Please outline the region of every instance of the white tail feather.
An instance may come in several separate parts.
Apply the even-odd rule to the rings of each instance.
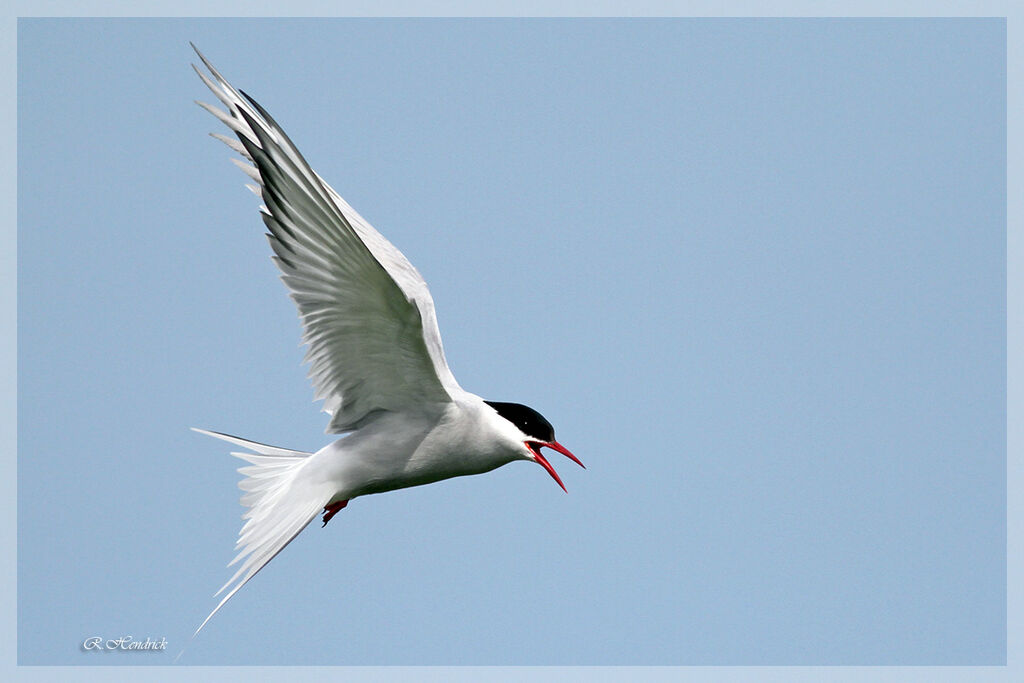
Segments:
[[[215,595],[219,595],[230,587],[228,592],[192,635],[197,634],[232,596],[278,554],[319,514],[330,498],[331,492],[319,490],[312,481],[302,475],[303,467],[312,453],[274,447],[216,432],[193,428],[193,430],[247,448],[255,453],[231,453],[251,464],[238,469],[244,476],[238,487],[245,492],[240,500],[249,509],[242,518],[246,520],[241,530],[236,548],[240,551],[228,566],[241,562],[241,566]]]

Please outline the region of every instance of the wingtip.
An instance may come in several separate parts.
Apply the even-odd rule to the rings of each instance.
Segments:
[[[189,44],[201,61],[208,65],[208,61],[203,54],[194,43],[190,39]]]
[[[194,43],[190,39],[189,44],[195,53],[207,68],[212,72],[214,71],[212,67],[209,62],[203,54]],[[196,68],[197,73],[201,73],[197,67],[193,63],[193,67]]]

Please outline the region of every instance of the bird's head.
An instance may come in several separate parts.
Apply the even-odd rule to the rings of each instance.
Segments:
[[[564,455],[585,469],[582,462],[566,448],[557,442],[552,425],[536,411],[522,404],[485,401],[502,418],[513,425],[518,432],[517,444],[523,444],[517,449],[521,459],[529,460],[541,465],[565,492],[565,487],[552,465],[541,453],[541,448],[545,447],[550,448]]]

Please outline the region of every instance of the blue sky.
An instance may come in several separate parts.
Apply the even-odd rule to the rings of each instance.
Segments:
[[[555,462],[571,494],[564,495],[539,468],[516,463],[489,474],[354,501],[327,529],[310,528],[218,614],[182,658],[189,664],[992,664],[1006,661],[1006,163],[1005,24],[997,20],[159,20],[21,21],[19,36],[19,251],[18,656],[21,664],[140,664],[139,657],[89,656],[78,649],[86,636],[167,637],[174,654],[213,605],[240,522],[234,458],[187,427],[206,427],[310,451],[329,439],[304,377],[297,319],[269,258],[255,206],[225,148],[205,135],[220,125],[190,101],[211,98],[188,67],[192,39],[225,75],[271,111],[318,171],[421,270],[434,295],[449,364],[464,387],[489,399],[525,402],[542,411],[589,470]]]

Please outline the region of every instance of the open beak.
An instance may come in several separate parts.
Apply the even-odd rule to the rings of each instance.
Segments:
[[[564,455],[585,469],[585,465],[566,448],[556,441],[547,442],[535,441],[526,441],[525,443],[534,455],[536,462],[542,466],[563,490],[567,492],[565,487],[557,473],[549,462],[540,452],[541,447],[548,447]]]

